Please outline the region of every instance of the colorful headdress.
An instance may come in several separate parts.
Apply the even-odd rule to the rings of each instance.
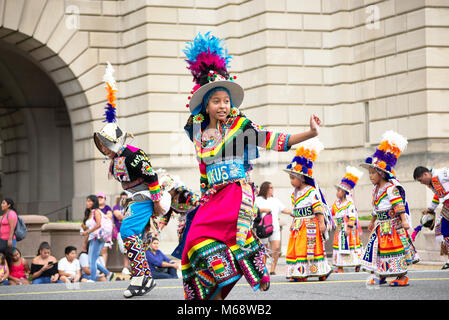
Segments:
[[[180,180],[179,176],[172,176],[168,174],[166,170],[161,168],[156,171],[159,180],[159,184],[162,192],[168,192],[179,187],[183,185],[182,181]]]
[[[234,107],[239,107],[243,100],[244,93],[242,87],[233,81],[236,77],[230,77],[228,70],[228,64],[232,57],[228,53],[221,40],[207,32],[204,36],[199,33],[192,42],[187,43],[183,51],[186,55],[186,61],[194,79],[193,80],[196,84],[191,92],[192,96],[189,96],[189,102],[186,106],[190,108],[190,112],[196,114],[200,112],[206,106],[202,106],[203,98],[207,92],[216,87],[224,87],[228,92]]]
[[[172,200],[171,207],[175,212],[180,213],[185,213],[188,211],[192,210],[195,206],[196,202],[200,200],[201,196],[195,193],[191,190],[184,186],[181,186],[175,189],[177,193],[176,195]]]
[[[172,198],[170,206],[175,212],[180,213],[184,213],[192,209],[196,201],[199,201],[200,197],[198,194],[196,194],[185,186],[183,182],[181,181],[179,176],[172,176],[168,174],[166,170],[161,168],[156,171],[159,180],[159,184],[162,192],[168,192],[172,190],[176,190],[176,195]]]
[[[399,134],[394,131],[390,130],[385,132],[382,137],[382,140],[379,146],[371,157],[366,158],[365,162],[360,165],[366,168],[373,167],[379,169],[384,172],[394,177],[396,174],[394,170],[398,159],[406,147],[408,142],[406,138]]]
[[[108,61],[105,73],[103,77],[103,82],[105,82],[105,88],[107,91],[107,104],[105,108],[105,120],[102,121],[108,123],[102,128],[100,132],[94,132],[94,140],[97,147],[101,152],[100,143],[112,151],[117,153],[124,144],[127,137],[132,135],[128,133],[124,133],[118,126],[116,123],[116,98],[115,94],[118,90],[116,84],[113,74],[115,71],[110,63]]]
[[[307,177],[312,178],[313,170],[312,170],[314,162],[316,159],[318,154],[324,149],[324,145],[320,141],[318,138],[313,138],[305,141],[300,144],[296,151],[295,156],[289,165],[283,170],[288,173],[299,175],[297,174],[303,175]]]
[[[113,75],[115,71],[108,60],[105,73],[103,77],[103,81],[106,85],[105,87],[108,93],[107,96],[108,102],[105,108],[105,114],[104,114],[106,118],[105,122],[111,123],[116,122],[116,108],[115,99],[116,101],[115,93],[118,91],[116,86],[116,82]]]
[[[352,166],[347,166],[346,169],[346,173],[342,179],[339,185],[336,185],[337,188],[340,188],[349,193],[352,193],[352,191],[359,180],[363,174],[363,172]]]

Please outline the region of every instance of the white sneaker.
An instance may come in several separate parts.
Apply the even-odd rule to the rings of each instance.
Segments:
[[[126,275],[130,275],[130,272],[128,268],[123,268],[121,272],[121,273]]]

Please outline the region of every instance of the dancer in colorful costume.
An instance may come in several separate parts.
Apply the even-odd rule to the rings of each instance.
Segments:
[[[159,229],[162,231],[167,225],[174,214],[178,215],[177,216],[178,224],[177,230],[178,238],[179,242],[185,227],[186,221],[186,216],[187,212],[194,209],[197,205],[201,196],[195,193],[187,187],[184,184],[179,178],[178,176],[174,176],[166,175],[166,182],[164,176],[160,179],[161,189],[163,189],[170,193],[171,197],[171,201],[170,208],[167,213],[162,216],[159,221]],[[168,186],[164,187],[165,183]]]
[[[431,189],[434,194],[434,196],[430,204],[427,209],[423,214],[422,220],[427,220],[427,223],[422,221],[422,225],[427,226],[432,230],[435,224],[435,235],[438,242],[441,242],[443,252],[449,255],[449,169],[445,168],[439,169],[430,169],[420,166],[414,169],[414,179],[424,185]],[[441,202],[442,206],[441,212],[437,219],[435,219],[435,210]],[[442,269],[446,269],[449,268],[449,256],[448,260],[445,264]],[[419,232],[420,228],[419,229],[414,230]]]
[[[337,198],[332,207],[332,214],[336,222],[337,227],[334,235],[333,248],[333,265],[338,268],[337,272],[344,272],[344,267],[355,267],[355,271],[358,272],[360,268],[360,257],[362,246],[359,235],[359,227],[357,211],[352,196],[352,191],[363,173],[354,167],[347,166],[345,175],[342,179],[339,185],[336,185],[337,190],[336,194]]]
[[[293,209],[292,215],[293,219],[291,226],[286,258],[287,270],[287,278],[291,281],[306,281],[308,277],[318,277],[321,281],[326,279],[332,271],[330,265],[328,264],[325,249],[325,240],[324,235],[328,227],[326,224],[327,205],[325,204],[323,195],[312,176],[313,172],[312,168],[318,154],[324,147],[318,138],[314,138],[300,144],[292,161],[284,171],[289,173],[291,185],[295,188],[291,196]]]
[[[148,293],[156,284],[152,277],[142,244],[141,235],[148,221],[153,214],[161,215],[164,211],[160,203],[161,195],[157,174],[153,171],[147,154],[140,149],[127,144],[128,138],[133,136],[122,131],[116,123],[116,113],[115,94],[117,90],[115,80],[113,76],[114,70],[108,61],[105,75],[103,80],[106,84],[106,88],[108,92],[108,101],[105,114],[107,124],[98,132],[94,132],[93,139],[98,150],[111,159],[109,170],[109,175],[121,183],[124,190],[131,194],[133,200],[126,209],[125,218],[122,222],[120,233],[123,241],[127,256],[130,261],[131,280],[129,286],[124,292],[124,296],[128,298]]]
[[[143,245],[143,249],[146,253],[146,251],[150,250],[153,238],[160,238],[161,226],[161,222],[164,218],[171,210],[171,206],[173,201],[173,197],[175,194],[173,188],[177,182],[163,169],[158,169],[155,173],[157,174],[161,195],[160,204],[163,209],[163,215],[159,216],[152,215],[144,229],[141,237]]]
[[[372,202],[373,206],[372,218],[368,228],[371,233],[366,246],[362,254],[362,268],[369,272],[373,273],[377,276],[370,279],[369,284],[385,284],[387,277],[396,277],[396,279],[390,282],[390,286],[408,286],[407,265],[418,262],[419,258],[407,231],[410,227],[410,217],[404,189],[398,181],[394,169],[398,159],[407,146],[407,139],[393,131],[388,131],[383,134],[381,143],[373,155],[365,160],[361,165],[369,170],[369,177],[374,186]]]
[[[200,169],[202,198],[199,206],[188,214],[186,227],[181,242],[176,251],[182,251],[182,269],[185,299],[224,299],[239,279],[244,276],[254,290],[268,290],[269,278],[265,263],[265,248],[251,232],[251,221],[254,216],[254,195],[253,186],[249,179],[250,161],[258,157],[257,147],[278,151],[288,151],[290,146],[317,135],[320,121],[316,116],[311,116],[309,131],[293,135],[270,132],[255,124],[241,113],[238,108],[243,100],[244,92],[241,86],[234,81],[236,77],[230,77],[227,69],[230,57],[218,38],[208,34],[198,36],[186,46],[185,52],[190,70],[196,83],[188,104],[191,114],[184,129],[194,145]]]

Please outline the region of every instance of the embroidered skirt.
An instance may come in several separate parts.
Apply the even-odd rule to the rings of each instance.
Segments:
[[[366,246],[362,254],[362,268],[369,272],[373,273],[380,277],[400,276],[407,274],[407,265],[418,262],[419,258],[414,246],[406,230],[403,228],[399,217],[394,217],[388,219],[376,221],[376,225],[370,236]]]
[[[288,245],[286,258],[287,270],[287,278],[321,277],[330,274],[331,268],[327,261],[323,238],[318,226],[318,219],[314,215],[309,217],[295,218],[293,228],[292,226]]]
[[[185,300],[200,299],[211,299],[220,291],[224,299],[238,280],[243,276],[254,290],[258,289],[265,270],[265,248],[253,234],[249,227],[245,229],[245,219],[242,219],[242,206],[253,206],[253,195],[252,190],[237,183],[232,183],[221,189],[210,198],[208,202],[196,209],[193,220],[190,213],[187,217],[186,234],[181,238],[186,238],[179,244],[183,246],[182,261],[182,270]],[[243,237],[245,241],[239,245],[238,241]]]
[[[358,230],[356,224],[351,230],[347,237],[344,231],[344,224],[338,224],[334,235],[333,246],[333,265],[339,267],[352,267],[361,266],[360,257],[362,249],[362,245],[360,239]]]

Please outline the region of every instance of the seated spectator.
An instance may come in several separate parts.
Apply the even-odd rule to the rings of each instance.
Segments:
[[[93,282],[90,277],[91,273],[89,264],[88,253],[82,251],[78,258],[80,264],[82,276],[81,277],[81,282]],[[97,281],[111,281],[115,274],[107,269],[104,264],[103,256],[99,256],[97,260]]]
[[[79,261],[76,257],[77,255],[76,248],[72,246],[65,247],[65,257],[59,260],[58,265],[58,271],[60,276],[60,280],[67,283],[74,282],[72,283],[79,282],[81,278],[81,269]]]
[[[9,270],[5,255],[4,254],[0,252],[0,285],[8,285],[9,283],[8,279],[9,275]]]
[[[51,255],[51,248],[48,242],[42,242],[39,247],[37,255],[32,261],[31,267],[32,283],[35,284],[61,283],[63,282],[59,280],[59,275],[57,267],[57,261],[55,257]]]
[[[10,285],[22,285],[31,284],[28,279],[29,277],[30,269],[26,259],[22,257],[21,253],[18,249],[14,247],[13,249],[8,248],[6,257],[8,262],[9,274],[8,280]]]
[[[142,235],[142,239],[143,247],[144,251],[148,251],[150,249],[151,243],[153,238],[157,238],[159,235],[159,231],[158,227],[159,221],[158,223],[159,218],[152,215],[148,221],[146,226],[145,227]]]
[[[154,279],[163,279],[178,278],[177,271],[179,268],[179,264],[167,258],[159,249],[159,241],[157,238],[153,237],[149,248],[146,252],[146,257],[148,261],[150,269],[152,273]]]

